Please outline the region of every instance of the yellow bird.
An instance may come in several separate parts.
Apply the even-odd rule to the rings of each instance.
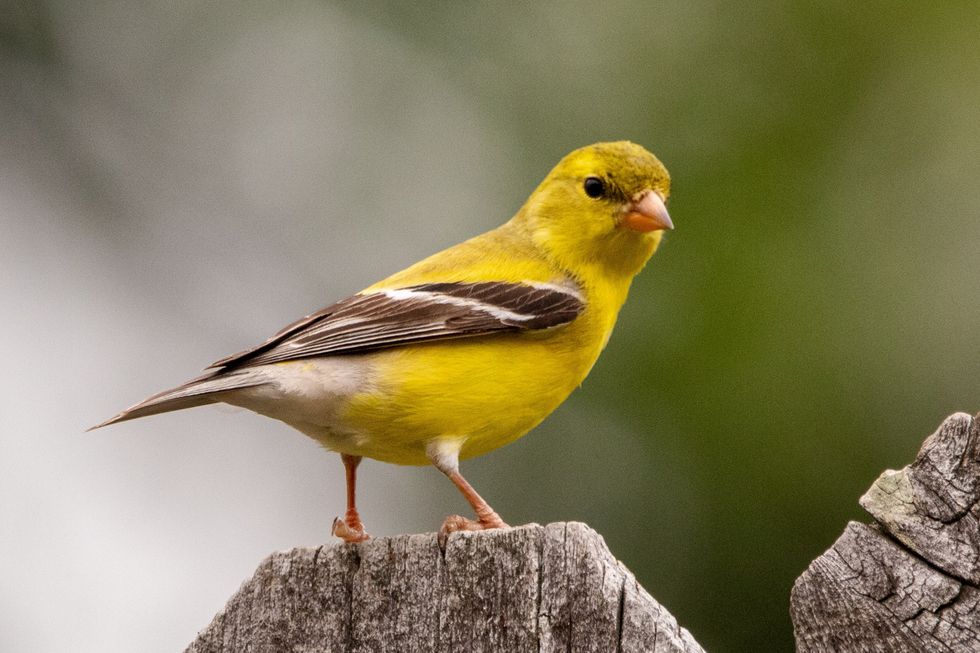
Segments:
[[[142,401],[96,427],[163,412],[219,402],[240,406],[286,423],[342,456],[347,478],[347,511],[334,521],[333,534],[351,543],[368,539],[355,503],[356,469],[362,457],[404,465],[434,465],[451,479],[473,508],[477,521],[454,515],[446,518],[441,533],[506,527],[504,521],[459,473],[459,460],[481,455],[516,440],[540,423],[584,380],[609,338],[632,281],[657,248],[664,230],[674,228],[665,205],[671,187],[668,172],[657,158],[641,146],[626,141],[594,144],[569,153],[545,178],[514,217],[500,227],[435,254],[355,294],[291,324],[260,345],[211,364],[202,376]]]

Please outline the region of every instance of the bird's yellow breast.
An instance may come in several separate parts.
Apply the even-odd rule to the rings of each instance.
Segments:
[[[431,343],[373,353],[375,376],[381,384],[350,399],[344,421],[364,436],[353,453],[398,464],[427,464],[426,445],[436,439],[459,439],[462,443],[460,458],[475,457],[509,443],[526,434],[562,403],[585,378],[608,339],[617,311],[601,311],[597,305],[617,298],[587,297],[587,307],[573,323],[544,332],[521,332]]]
[[[632,275],[571,277],[540,253],[520,224],[512,222],[426,259],[368,288],[366,292],[438,281],[478,282],[482,281],[575,283],[584,296],[584,311],[568,325],[540,331],[524,331],[425,343],[369,353],[373,382],[366,390],[351,397],[344,410],[345,429],[361,435],[344,440],[344,452],[399,464],[427,464],[426,446],[434,440],[445,439],[461,441],[460,458],[475,457],[518,439],[542,421],[584,380],[608,340],[619,311],[626,298]]]

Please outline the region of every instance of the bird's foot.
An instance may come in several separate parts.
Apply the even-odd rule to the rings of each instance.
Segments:
[[[450,515],[444,521],[438,533],[438,539],[441,546],[444,550],[449,534],[459,531],[479,531],[506,528],[510,527],[496,513],[491,511],[490,513],[482,516],[477,520],[468,519],[460,515]]]
[[[333,535],[341,539],[347,543],[356,543],[365,541],[370,539],[370,535],[365,532],[363,525],[359,518],[350,519],[337,517],[333,522],[331,531]]]

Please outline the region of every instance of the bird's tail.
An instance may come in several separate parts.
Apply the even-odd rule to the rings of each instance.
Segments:
[[[239,389],[258,386],[268,383],[268,379],[256,370],[242,370],[234,372],[212,372],[191,380],[181,385],[154,395],[124,410],[115,416],[88,429],[90,431],[122,421],[219,402],[224,393]]]

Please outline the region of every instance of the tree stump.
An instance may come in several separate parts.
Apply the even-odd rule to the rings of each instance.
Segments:
[[[407,535],[372,540],[356,545],[335,544],[271,554],[186,651],[195,653],[303,651],[369,652],[384,651],[510,651],[703,652],[691,635],[639,585],[633,575],[612,556],[600,535],[581,523],[558,523],[484,532],[451,534],[443,550],[435,534]]]
[[[951,416],[924,443],[913,463],[899,471],[886,470],[859,502],[877,520],[872,526],[851,522],[832,547],[812,563],[793,585],[791,611],[799,653],[882,652],[980,652],[980,591],[980,420],[959,412]]]

